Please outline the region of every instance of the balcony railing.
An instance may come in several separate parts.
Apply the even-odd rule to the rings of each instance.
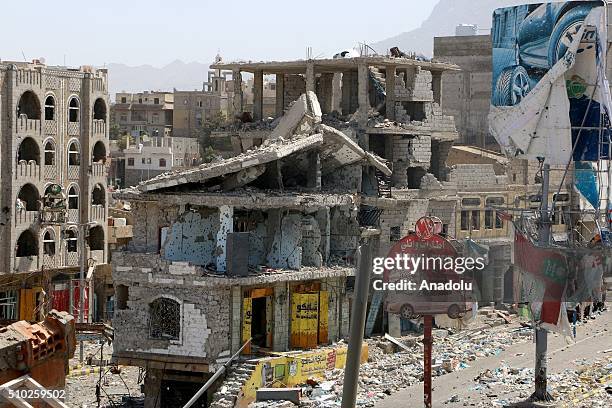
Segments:
[[[73,136],[77,136],[79,135],[80,127],[80,122],[68,122],[68,135]]]
[[[38,256],[27,256],[23,257],[15,257],[15,270],[19,272],[23,272],[27,271],[38,270],[39,269],[38,264]]]
[[[57,172],[58,174],[57,166],[55,165],[44,165],[44,176],[45,180],[53,180],[57,178]]]
[[[48,135],[56,135],[57,133],[57,122],[54,120],[45,120],[45,134]]]
[[[56,255],[43,254],[43,267],[48,268],[53,268],[61,266],[60,263],[60,256],[56,254]]]
[[[95,177],[105,177],[106,175],[106,171],[105,164],[101,162],[96,162],[92,164],[92,176]]]
[[[26,133],[35,134],[40,134],[41,130],[41,121],[36,119],[28,119],[27,115],[23,114],[17,118],[16,131],[17,133],[21,133],[26,134]]]
[[[79,209],[68,209],[67,212],[68,221],[72,223],[78,223],[79,221]]]
[[[65,266],[75,266],[79,265],[79,252],[77,251],[72,252],[66,251],[65,254]]]
[[[16,226],[26,225],[30,225],[36,222],[40,213],[37,211],[17,210],[15,213],[15,222]]]
[[[104,120],[100,119],[94,119],[93,122],[93,135],[96,136],[100,136],[104,137],[105,135],[106,124]]]
[[[16,178],[32,178],[39,179],[39,165],[33,160],[28,161],[22,160],[17,163],[16,170]]]
[[[91,208],[91,216],[92,220],[97,221],[104,221],[105,219],[105,209],[104,205],[92,205]]]
[[[69,165],[68,168],[68,179],[73,180],[77,180],[79,179],[80,171],[80,166],[76,165]]]

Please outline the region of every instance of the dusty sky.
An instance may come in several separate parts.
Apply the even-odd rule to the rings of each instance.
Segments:
[[[157,0],[106,0],[89,2],[70,0],[21,0],[2,2],[3,22],[0,26],[0,60],[22,60],[43,57],[49,65],[91,65],[102,66],[106,63],[124,63],[130,65],[148,64],[159,67],[178,59],[188,62],[211,62],[219,49],[225,60],[245,58],[256,59],[289,59],[306,57],[306,47],[312,47],[314,56],[331,56],[338,51],[356,46],[358,42],[374,42],[418,27],[429,14],[438,0],[393,0],[392,18],[384,20],[384,2],[365,0],[310,0],[306,1],[276,0],[257,1]]]

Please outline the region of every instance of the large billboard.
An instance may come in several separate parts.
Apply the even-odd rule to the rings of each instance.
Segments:
[[[493,72],[490,124],[490,130],[509,157],[520,156],[532,159],[544,156],[549,164],[565,164],[571,159],[578,161],[596,161],[608,158],[610,93],[605,74],[606,48],[607,37],[605,21],[605,8],[602,1],[566,1],[564,2],[529,4],[498,9],[493,14],[492,36],[493,50]]]

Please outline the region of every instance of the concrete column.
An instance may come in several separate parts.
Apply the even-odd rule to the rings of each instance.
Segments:
[[[401,321],[400,316],[396,314],[388,313],[388,333],[393,337],[397,338],[401,337]]]
[[[309,163],[307,173],[307,188],[317,191],[321,191],[321,180],[320,157],[318,151],[314,151],[309,153],[308,154],[308,161]]]
[[[216,250],[217,254],[216,261],[217,273],[226,272],[227,260],[227,234],[233,232],[233,207],[224,205],[224,206],[219,207],[219,212],[220,224],[216,239]]]
[[[342,90],[342,73],[337,72],[333,74],[332,85],[332,93],[331,110],[334,111],[341,112]]]
[[[308,62],[306,65],[306,92],[310,91],[315,92],[315,79],[314,62]]]
[[[288,283],[286,282],[274,284],[274,301],[273,312],[274,316],[273,335],[273,351],[285,351],[289,350],[289,333],[291,316]]]
[[[275,100],[276,108],[276,116],[279,117],[283,115],[284,111],[284,96],[285,74],[276,74],[276,96]]]
[[[359,64],[358,67],[358,123],[360,128],[364,129],[367,125],[368,113],[368,106],[369,108],[368,99],[368,68],[366,64]]]
[[[163,375],[163,371],[158,369],[147,368],[147,371],[144,383],[145,398],[144,407],[147,408],[161,408],[161,386]]]
[[[242,78],[240,70],[233,70],[232,75],[234,85],[233,104],[233,109],[234,115],[241,115],[243,111],[242,104],[243,97],[242,96]]]
[[[263,71],[258,70],[254,72],[254,84],[253,95],[254,99],[253,104],[253,119],[256,121],[263,119]]]
[[[395,94],[395,82],[396,70],[395,66],[386,66],[386,76],[385,80],[386,86],[386,116],[389,120],[393,121],[396,119],[395,112],[396,95]]]

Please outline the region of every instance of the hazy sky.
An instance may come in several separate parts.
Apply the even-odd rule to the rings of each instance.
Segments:
[[[253,1],[139,0],[106,0],[92,1],[46,0],[2,1],[3,22],[0,26],[0,60],[19,60],[45,57],[47,64],[60,65],[65,62],[69,65],[101,65],[112,62],[134,65],[146,64],[162,66],[176,60],[210,62],[219,48],[225,60],[238,59],[288,59],[305,57],[307,46],[313,47],[314,56],[324,55],[329,56],[340,50],[352,47],[359,41],[374,42],[418,27],[429,14],[438,0],[405,0],[386,3],[368,0],[308,0],[304,1],[278,0]],[[385,5],[393,4],[391,11]]]

